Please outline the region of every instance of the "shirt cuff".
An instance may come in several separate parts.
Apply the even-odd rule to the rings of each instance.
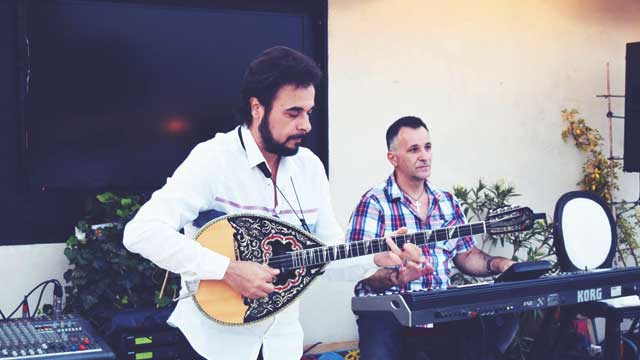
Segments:
[[[222,280],[226,272],[231,260],[225,256],[209,250],[205,249],[201,254],[199,261],[198,272],[197,277],[202,280]]]

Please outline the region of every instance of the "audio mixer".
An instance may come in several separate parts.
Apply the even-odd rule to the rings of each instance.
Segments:
[[[30,319],[13,319],[0,321],[0,360],[19,359],[62,359],[66,360],[85,359],[115,359],[115,356],[106,343],[97,336],[88,322],[76,315],[63,315],[56,318],[42,317]]]

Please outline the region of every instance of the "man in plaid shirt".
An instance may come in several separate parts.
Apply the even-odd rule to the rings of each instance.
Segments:
[[[429,132],[424,122],[417,117],[407,116],[399,119],[388,128],[386,136],[388,150],[387,157],[395,171],[381,184],[371,189],[364,194],[353,213],[347,233],[347,241],[357,241],[383,237],[397,231],[416,232],[464,224],[466,220],[457,201],[451,193],[434,187],[428,179],[431,173],[432,145]],[[418,261],[408,261],[396,268],[384,268],[358,283],[355,290],[357,296],[423,289],[442,289],[449,286],[452,262],[461,271],[472,276],[491,276],[505,271],[514,261],[500,257],[492,257],[476,247],[473,237],[467,237],[440,241],[422,246],[423,258]],[[393,319],[382,315],[360,315],[358,319],[359,343],[362,359],[405,359],[409,354],[403,354],[403,339],[408,332]],[[439,345],[434,353],[442,352],[441,356],[451,359],[456,357],[457,345],[453,342],[449,345]],[[459,335],[445,337],[450,340]]]

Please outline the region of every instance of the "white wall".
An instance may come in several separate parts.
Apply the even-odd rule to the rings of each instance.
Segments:
[[[418,115],[430,126],[434,147],[433,182],[449,189],[455,184],[474,185],[480,177],[492,182],[499,178],[509,179],[523,196],[516,202],[550,214],[560,194],[574,189],[581,176],[581,165],[585,158],[572,145],[564,144],[559,136],[563,126],[559,112],[564,108],[577,108],[589,123],[606,134],[606,102],[594,96],[606,92],[605,63],[610,63],[612,93],[624,94],[625,43],[640,41],[640,2],[633,0],[529,0],[437,1],[331,0],[329,11],[329,104],[330,176],[334,206],[339,219],[345,224],[358,199],[365,190],[384,179],[392,171],[386,160],[384,134],[391,122],[403,115]],[[351,293],[350,287],[324,281],[317,284],[304,299],[302,316],[307,343],[356,339],[354,319],[349,308]],[[638,178],[636,174],[625,176],[619,198],[638,199]],[[618,120],[614,130],[614,153],[622,155],[622,121]],[[624,101],[613,99],[613,113],[624,114]]]
[[[0,310],[7,316],[21,303],[25,295],[41,282],[52,279],[57,279],[65,286],[63,275],[68,263],[64,253],[65,244],[44,244],[40,245],[6,246],[0,246],[0,284]],[[43,296],[42,303],[52,304],[53,285],[48,285]],[[29,303],[31,311],[35,311],[40,289],[29,296]],[[20,316],[21,312],[19,310],[16,316]]]
[[[551,214],[556,200],[564,192],[575,189],[584,157],[573,146],[562,143],[560,109],[577,107],[591,125],[606,133],[606,103],[594,96],[605,92],[605,63],[610,62],[612,93],[624,93],[625,43],[640,40],[640,2],[633,0],[485,0],[481,1],[369,0],[331,0],[329,10],[329,49],[330,169],[334,209],[344,225],[359,196],[368,188],[385,178],[391,170],[385,159],[384,133],[391,122],[401,116],[410,114],[422,117],[430,127],[434,144],[433,181],[448,189],[455,184],[473,185],[480,176],[491,182],[501,178],[509,179],[523,195],[518,202]],[[41,281],[54,277],[61,279],[66,267],[62,244],[0,247],[0,279],[5,285],[0,293],[0,310],[11,311],[20,300],[20,296]],[[356,338],[355,324],[349,307],[352,285],[331,283],[321,280],[304,295],[302,317],[307,343],[351,340]],[[637,174],[624,176],[620,198],[638,199]],[[622,154],[622,122],[618,121],[614,129],[614,152]],[[623,101],[613,99],[613,113],[624,114]]]

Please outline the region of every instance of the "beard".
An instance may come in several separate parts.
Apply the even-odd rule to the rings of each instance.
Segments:
[[[277,142],[273,136],[269,128],[269,117],[267,113],[263,120],[260,124],[258,128],[265,150],[270,153],[280,156],[286,157],[296,155],[299,149],[299,144],[295,144],[294,148],[290,148],[285,145],[287,141],[297,139],[304,139],[304,135],[294,135],[287,137],[283,143]]]

